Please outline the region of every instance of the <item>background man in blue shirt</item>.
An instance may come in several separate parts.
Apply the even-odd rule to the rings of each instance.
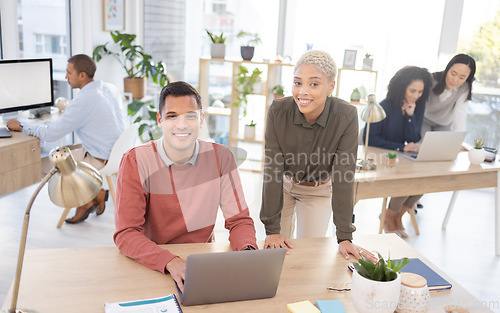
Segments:
[[[65,77],[72,88],[80,88],[79,92],[69,104],[59,119],[47,125],[36,125],[28,123],[22,123],[15,119],[9,120],[6,125],[10,130],[21,131],[26,134],[39,137],[43,141],[55,141],[74,131],[81,141],[82,148],[72,152],[76,161],[85,161],[100,170],[107,162],[113,145],[125,128],[126,119],[124,107],[121,100],[121,95],[115,86],[100,80],[95,81],[94,76],[96,69],[96,64],[88,55],[78,54],[68,59],[67,72]],[[108,192],[102,189],[97,197],[86,205],[77,208],[75,216],[65,221],[69,223],[77,223],[86,219],[90,213],[96,211],[98,216],[104,212]]]

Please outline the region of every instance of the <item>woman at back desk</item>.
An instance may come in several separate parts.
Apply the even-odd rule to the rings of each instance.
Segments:
[[[425,104],[429,96],[432,80],[430,73],[426,69],[414,66],[408,66],[399,70],[389,82],[387,96],[380,104],[386,112],[386,118],[380,122],[371,124],[369,139],[369,145],[381,148],[400,151],[418,151],[419,147],[416,143],[421,140],[421,129],[424,116]],[[402,224],[402,217],[405,212],[413,208],[422,195],[412,195],[403,197],[392,197],[389,205],[389,209],[386,214],[384,228],[386,232],[396,233],[402,237],[407,237]],[[363,138],[367,135],[365,127]]]

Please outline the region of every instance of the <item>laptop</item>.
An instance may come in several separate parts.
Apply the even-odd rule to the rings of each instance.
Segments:
[[[414,161],[448,161],[455,160],[461,149],[466,133],[465,131],[429,131],[426,132],[421,144],[418,152],[409,151],[407,152],[399,152],[400,155]]]
[[[6,127],[0,127],[0,138],[8,138],[12,137],[12,135]]]
[[[251,250],[215,253],[193,254],[187,256],[186,274],[183,293],[176,285],[180,301],[184,306],[247,300],[275,297],[286,252],[286,248],[276,249]]]

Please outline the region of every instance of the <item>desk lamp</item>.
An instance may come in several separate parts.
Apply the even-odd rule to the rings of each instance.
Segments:
[[[367,105],[363,111],[361,115],[361,120],[366,122],[366,133],[364,153],[364,161],[361,162],[359,166],[364,170],[376,170],[376,165],[370,161],[367,161],[369,136],[370,124],[382,121],[387,116],[384,110],[376,101],[375,94],[370,94],[368,97],[368,101]]]
[[[30,200],[25,214],[19,251],[16,274],[12,294],[12,301],[10,309],[0,313],[9,313],[36,312],[32,310],[22,310],[16,308],[17,304],[21,274],[25,250],[30,212],[34,201],[42,187],[49,181],[48,190],[50,200],[56,205],[67,208],[80,206],[87,203],[96,197],[99,192],[102,185],[102,178],[98,170],[84,162],[76,162],[73,157],[68,147],[57,147],[50,152],[49,159],[53,165],[52,169],[42,181],[32,196]]]

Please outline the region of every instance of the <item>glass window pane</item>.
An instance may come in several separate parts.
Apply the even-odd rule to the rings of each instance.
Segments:
[[[54,85],[55,98],[62,96],[67,98],[71,97],[71,89],[68,85],[65,79],[67,60],[70,56],[67,48],[69,45],[69,24],[67,20],[68,0],[18,0],[18,8],[19,48],[21,58],[44,58],[48,57],[53,59]]]

